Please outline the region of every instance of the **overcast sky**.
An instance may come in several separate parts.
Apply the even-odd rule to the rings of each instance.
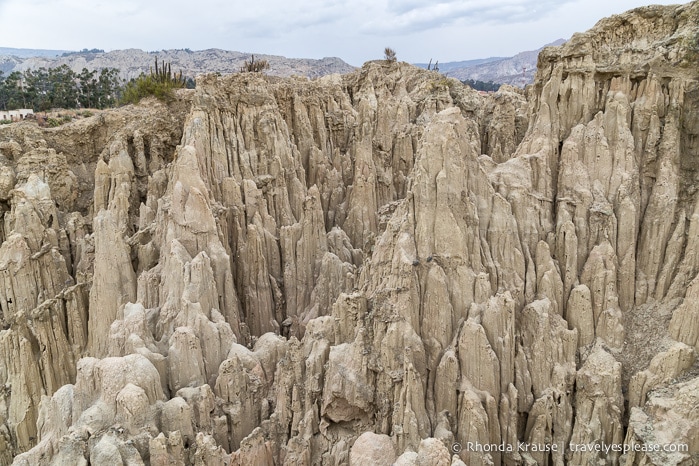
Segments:
[[[647,4],[644,0],[446,0],[439,2],[427,0],[227,0],[126,0],[0,0],[0,47],[35,48],[78,50],[84,48],[118,49],[139,48],[148,51],[175,48],[205,49],[212,48],[310,58],[337,56],[354,65],[360,65],[366,60],[382,58],[384,46],[394,47],[400,60],[411,62],[427,62],[430,58],[443,62],[494,56],[509,56],[521,51],[532,50],[560,38],[569,38],[574,32],[587,30],[603,17]],[[657,0],[653,3],[669,4],[682,2]]]

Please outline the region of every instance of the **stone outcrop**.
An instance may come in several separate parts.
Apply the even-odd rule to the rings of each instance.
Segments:
[[[442,76],[401,63],[371,62],[356,72],[313,80],[272,78],[252,73],[200,76],[195,91],[182,91],[170,105],[145,101],[50,130],[25,122],[0,128],[0,240],[0,464],[363,465],[690,464],[697,456],[697,304],[699,199],[695,189],[699,93],[694,65],[699,2],[678,6],[644,8],[605,20],[564,45],[541,52],[536,82],[525,94],[508,87],[486,97]],[[634,445],[686,443],[687,449],[672,455],[641,454]],[[637,450],[610,454],[570,449],[570,443],[625,446]]]

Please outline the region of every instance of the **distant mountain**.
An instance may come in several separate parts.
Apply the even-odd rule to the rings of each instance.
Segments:
[[[491,58],[477,59],[467,60],[463,61],[440,63],[438,65],[440,71],[444,72],[448,72],[457,69],[469,67],[493,62],[505,59],[508,57],[489,57]],[[422,68],[427,69],[429,63],[414,63],[414,65]],[[432,61],[431,65],[432,67],[437,63]]]
[[[150,70],[153,66],[156,58],[171,63],[172,72],[181,71],[187,76],[192,77],[202,73],[218,72],[224,74],[238,72],[245,61],[251,58],[251,53],[213,49],[194,51],[188,49],[178,50],[165,50],[157,52],[148,52],[138,49],[127,49],[108,52],[93,51],[72,52],[56,57],[38,56],[24,59],[14,65],[11,70],[22,71],[44,67],[48,68],[66,65],[76,72],[80,72],[84,68],[93,70],[111,67],[120,69],[122,79],[130,79]],[[266,73],[270,75],[280,76],[303,75],[311,78],[336,73],[346,73],[356,69],[339,58],[334,57],[319,59],[301,59],[270,55],[254,54],[255,59],[266,59],[271,67]],[[0,66],[4,57],[0,57]]]
[[[22,59],[15,56],[7,55],[0,55],[0,72],[2,72],[6,75],[13,71],[16,66],[22,63]]]
[[[41,57],[53,57],[60,56],[61,54],[70,52],[71,51],[61,50],[33,49],[0,47],[0,56],[12,56],[20,58]]]
[[[444,74],[461,80],[472,79],[487,82],[491,81],[495,83],[506,84],[522,87],[533,82],[536,71],[537,60],[539,52],[544,48],[550,46],[557,46],[567,42],[563,39],[559,39],[536,50],[521,52],[511,57],[496,57],[484,59],[455,62],[439,63],[439,70]]]

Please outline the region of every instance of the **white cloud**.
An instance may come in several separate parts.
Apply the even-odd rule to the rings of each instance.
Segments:
[[[245,8],[230,15],[228,20],[224,22],[225,26],[245,34],[251,34],[256,37],[278,37],[296,31],[321,26],[328,26],[347,17],[344,13],[344,3],[338,1],[306,0],[302,2],[278,4],[272,1],[264,1],[249,9]]]
[[[363,30],[367,32],[400,34],[427,30],[461,22],[472,24],[487,22],[497,25],[525,21],[540,17],[544,11],[549,13],[574,0],[503,0],[499,1],[485,0],[457,0],[443,1],[435,3],[423,0],[411,0],[407,3],[396,0],[389,0],[385,17],[373,19],[364,24]]]
[[[336,55],[357,66],[366,60],[380,58],[384,47],[391,46],[397,50],[399,59],[409,61],[427,61],[432,57],[441,61],[508,55],[537,48],[544,44],[590,27],[601,17],[650,2],[672,3],[676,0],[454,0],[333,0],[227,0],[132,0],[120,1],[98,0],[0,0],[0,46],[12,47],[63,49],[97,48],[110,49],[135,48],[154,50],[169,48],[219,48],[249,52],[316,58]]]

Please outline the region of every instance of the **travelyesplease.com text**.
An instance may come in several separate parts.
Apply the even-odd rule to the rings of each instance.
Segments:
[[[586,443],[580,444],[574,443],[570,443],[565,446],[569,452],[595,452],[608,454],[612,452],[626,453],[633,452],[665,452],[669,453],[680,452],[688,452],[690,447],[686,444],[648,444],[644,443],[634,444],[618,444]],[[547,443],[543,444],[520,442],[516,444],[500,443],[502,444],[483,444],[476,442],[467,442],[463,444],[459,443],[452,444],[452,452],[459,453],[463,451],[470,452],[512,452],[516,451],[521,452],[554,452],[563,451],[564,445],[553,443]]]

